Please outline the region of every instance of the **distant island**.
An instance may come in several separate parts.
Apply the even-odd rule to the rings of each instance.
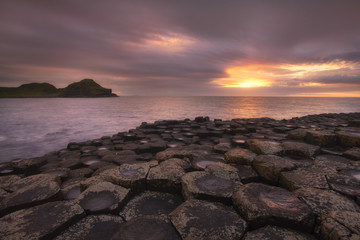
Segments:
[[[0,98],[54,98],[58,97],[71,98],[83,98],[92,97],[90,98],[99,97],[117,97],[117,95],[113,93],[111,89],[104,88],[97,83],[91,79],[84,79],[82,80],[71,84],[64,88],[57,88],[51,84],[47,83],[34,83],[24,84],[18,87],[0,87]]]

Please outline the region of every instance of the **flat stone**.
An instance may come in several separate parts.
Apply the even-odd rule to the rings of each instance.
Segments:
[[[313,144],[324,147],[326,146],[327,147],[335,146],[337,143],[337,135],[331,130],[315,131],[317,130],[308,130],[306,133],[305,141],[308,143]]]
[[[63,168],[66,168],[75,169],[81,166],[81,163],[79,155],[78,157],[70,157],[66,158],[59,162],[59,166]]]
[[[218,176],[201,171],[192,172],[185,174],[182,178],[182,191],[183,195],[186,199],[190,199],[194,198],[207,200],[218,201],[226,203],[231,203],[231,197],[233,193],[237,188],[239,184],[236,184],[235,182],[228,179],[218,177]]]
[[[116,211],[119,207],[123,206],[123,205],[127,198],[130,190],[116,185],[109,182],[102,182],[88,188],[78,196],[79,197],[75,200],[85,211],[93,213]]]
[[[69,201],[64,201],[60,202],[53,202],[27,209],[14,212],[1,218],[0,219],[0,236],[5,239],[9,240],[28,239],[26,240],[46,239],[50,239],[60,232],[64,227],[73,223],[84,215],[84,210],[79,205]]]
[[[305,139],[306,135],[306,134],[308,130],[306,129],[299,128],[299,129],[292,130],[288,132],[288,138],[292,139],[293,140],[299,140],[303,141]]]
[[[39,174],[27,178],[21,179],[17,182],[23,182],[29,179],[29,183],[27,185],[19,184],[16,186],[22,186],[21,188],[17,188],[15,191],[8,195],[2,200],[0,210],[5,213],[7,213],[28,207],[44,203],[45,201],[56,200],[60,198],[60,185],[58,180],[51,175],[45,174]]]
[[[45,174],[50,174],[60,178],[63,179],[67,178],[69,175],[70,169],[66,168],[52,168],[54,169],[49,169],[45,171],[41,172]]]
[[[249,223],[251,227],[258,227],[270,224],[302,230],[311,231],[314,223],[314,216],[308,206],[302,202],[292,193],[284,189],[259,183],[249,183],[240,188],[241,189],[233,194],[233,204],[246,219]]]
[[[327,155],[320,155],[315,158],[314,166],[319,167],[325,169],[322,171],[326,171],[330,172],[343,169],[350,168],[352,165],[350,160],[346,158],[339,156],[331,155],[325,154]]]
[[[356,175],[360,177],[360,170],[344,170],[349,174],[339,174],[328,176],[327,177],[328,184],[329,184],[331,189],[335,191],[353,198],[356,199],[357,197],[360,198],[360,179],[358,179],[352,176],[352,172],[356,177]]]
[[[150,168],[150,165],[146,163],[139,163],[135,164],[124,164],[119,167],[104,171],[100,174],[105,180],[124,187],[129,188],[133,190],[138,192],[144,190],[146,187],[146,178]]]
[[[282,153],[283,149],[280,143],[275,141],[258,139],[251,139],[246,141],[249,146],[251,151],[252,151],[258,154],[264,154],[269,155],[267,154],[276,155]]]
[[[300,232],[291,229],[276,227],[278,226],[267,226],[255,230],[250,232],[247,232],[244,237],[243,240],[315,240],[316,238],[308,234]]]
[[[234,148],[225,153],[225,159],[224,159],[226,163],[233,163],[245,165],[251,165],[254,158],[255,158],[256,154],[247,149],[241,148]]]
[[[192,167],[196,170],[204,170],[207,166],[211,164],[220,163],[224,162],[224,155],[222,154],[208,154],[199,157],[192,161],[191,160]]]
[[[360,239],[360,213],[351,211],[331,211],[325,218],[321,223],[321,225],[318,230],[320,235],[324,239],[335,240],[339,239],[346,240],[353,240]]]
[[[340,142],[340,144],[346,147],[360,147],[360,132],[342,131],[335,132],[339,138]]]
[[[94,171],[92,169],[88,168],[78,168],[80,169],[76,169],[69,171],[69,178],[75,178],[86,177],[90,177]]]
[[[29,175],[32,174],[38,173],[40,167],[46,164],[47,162],[48,161],[44,158],[40,158],[33,158],[22,160],[18,162],[14,163],[14,169],[16,169],[16,171],[23,172]]]
[[[138,216],[152,215],[157,216],[162,215],[166,216],[172,212],[176,207],[180,205],[183,201],[182,197],[178,195],[166,193],[146,191],[136,196],[128,202],[124,208],[119,214],[127,221],[133,218],[140,217]]]
[[[195,200],[189,200],[180,205],[177,209],[170,214],[171,221],[183,239],[195,239],[199,240],[204,239],[225,239],[230,240],[240,239],[244,233],[246,228],[246,223],[232,208],[219,203],[213,203],[205,201]]]
[[[213,148],[214,152],[220,153],[224,153],[230,150],[231,148],[231,144],[229,143],[220,143],[216,145]]]
[[[310,157],[311,158],[316,156],[320,151],[320,147],[308,144],[301,142],[290,141],[286,141],[282,143],[282,145],[286,154],[295,155],[306,157]]]
[[[280,173],[279,182],[280,185],[291,191],[304,187],[312,187],[322,189],[329,189],[329,188],[325,175],[327,174],[323,172],[322,173],[323,168],[318,168],[310,167],[308,168],[302,168],[286,172],[282,172]]]
[[[149,189],[158,191],[175,192],[181,192],[181,178],[185,173],[184,168],[188,168],[191,164],[187,161],[182,159],[173,158],[162,162],[158,166],[151,168],[147,177],[147,184]]]
[[[283,171],[287,171],[292,170],[296,168],[296,166],[293,162],[288,159],[284,158],[274,155],[259,155],[254,159],[253,164],[254,167],[257,171],[260,176],[266,180],[272,183],[278,184],[279,180],[280,173]]]
[[[257,173],[251,166],[245,165],[236,165],[235,167],[238,169],[239,173],[239,177],[241,182],[245,184],[246,183],[252,182],[256,182],[259,181],[259,177]]]
[[[182,240],[168,219],[163,217],[155,216],[144,216],[140,217],[134,218],[129,221],[120,227],[117,232],[110,240],[124,240],[145,239],[160,239]]]
[[[98,176],[93,176],[84,180],[80,182],[80,188],[81,192],[85,190],[89,187],[97,184],[101,182],[109,182],[105,180],[105,176],[97,175]]]
[[[14,190],[14,186],[12,186],[14,183],[21,179],[22,178],[16,175],[8,175],[6,176],[0,176],[0,188],[1,188],[8,191],[13,191],[17,189],[15,188]]]
[[[88,216],[68,228],[55,238],[55,240],[67,240],[71,239],[96,240],[110,239],[118,230],[124,223],[121,217],[117,216],[109,215],[95,215],[91,216]]]
[[[169,148],[164,151],[160,152],[156,154],[156,159],[160,161],[163,161],[172,158],[185,158],[185,157],[193,160],[194,159],[210,154],[212,151],[212,147],[207,145],[200,145],[192,144],[192,145],[181,147]]]
[[[221,178],[228,179],[234,181],[240,181],[239,172],[238,168],[235,167],[224,163],[218,162],[216,163],[210,164],[206,166],[205,171],[211,174]]]
[[[294,192],[297,196],[307,204],[318,217],[323,218],[333,210],[346,211],[360,212],[360,208],[356,204],[355,202],[341,195],[330,190],[325,190],[313,188],[307,187],[309,188],[303,188],[299,189]]]
[[[352,148],[344,152],[344,156],[351,159],[356,161],[360,161],[360,148]]]

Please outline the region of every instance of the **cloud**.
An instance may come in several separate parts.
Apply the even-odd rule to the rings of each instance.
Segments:
[[[210,0],[186,1],[164,0],[133,0],[100,2],[95,0],[63,1],[20,1],[3,0],[0,4],[0,84],[12,86],[31,81],[49,81],[57,86],[63,86],[83,76],[93,78],[101,83],[105,82],[115,91],[138,95],[146,93],[176,95],[229,94],[238,93],[215,84],[213,80],[229,78],[228,69],[253,65],[264,71],[273,75],[271,87],[258,93],[271,95],[275,92],[280,94],[283,86],[283,94],[288,93],[285,87],[298,86],[300,82],[315,81],[325,84],[355,84],[359,72],[355,69],[343,69],[331,72],[296,76],[295,70],[281,68],[282,65],[317,65],[339,61],[349,65],[360,63],[360,28],[359,1],[286,1],[226,1]],[[239,95],[244,93],[238,90]]]

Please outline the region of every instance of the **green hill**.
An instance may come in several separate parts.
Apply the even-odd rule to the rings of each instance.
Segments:
[[[36,83],[24,84],[18,87],[0,87],[0,98],[38,98],[61,97],[73,98],[86,97],[116,97],[117,95],[112,93],[112,90],[104,88],[91,79],[84,79],[84,80],[70,84],[66,88],[58,89],[52,85],[48,83]]]

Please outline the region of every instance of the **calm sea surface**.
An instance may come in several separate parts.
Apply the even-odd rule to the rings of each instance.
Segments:
[[[21,158],[27,158],[39,156],[49,152],[65,148],[69,142],[83,141],[112,135],[122,131],[126,131],[139,125],[143,122],[151,122],[163,119],[176,119],[181,120],[187,118],[193,119],[197,116],[208,116],[212,119],[219,118],[226,120],[237,118],[269,117],[279,119],[297,117],[310,114],[350,112],[360,112],[360,98],[289,98],[267,97],[121,97],[111,98],[65,99],[61,98],[47,99],[0,99],[0,162]]]

